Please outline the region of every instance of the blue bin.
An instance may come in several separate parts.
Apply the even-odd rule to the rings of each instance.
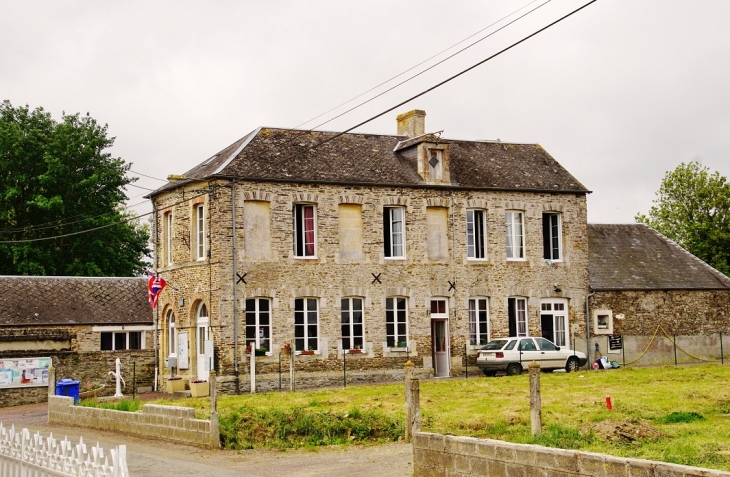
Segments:
[[[77,381],[67,378],[59,380],[56,384],[56,395],[61,396],[66,396],[74,398],[74,403],[78,403],[79,399],[80,385],[80,381]]]

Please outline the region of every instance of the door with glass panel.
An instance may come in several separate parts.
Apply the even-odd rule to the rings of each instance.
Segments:
[[[450,354],[449,329],[448,308],[446,298],[431,299],[431,318],[432,348],[434,371],[434,377],[446,377],[450,376]]]
[[[197,332],[196,333],[196,344],[197,354],[196,358],[197,366],[197,379],[202,380],[207,380],[210,372],[209,365],[206,359],[205,346],[205,342],[210,339],[210,332],[208,312],[205,304],[201,303],[199,307],[196,319]]]

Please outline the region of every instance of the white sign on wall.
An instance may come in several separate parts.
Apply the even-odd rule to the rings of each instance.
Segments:
[[[48,370],[51,364],[51,358],[46,357],[44,358],[4,358],[0,359],[0,388],[35,387],[48,386],[49,378],[49,374]]]
[[[178,351],[177,355],[178,363],[178,369],[189,369],[189,360],[188,337],[188,332],[179,332],[178,335]]]

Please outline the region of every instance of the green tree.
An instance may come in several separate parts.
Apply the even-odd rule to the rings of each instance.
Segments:
[[[730,276],[730,183],[717,172],[711,173],[709,169],[696,162],[682,163],[674,170],[666,173],[648,216],[640,213],[635,216],[636,221],[652,227],[726,275]]]
[[[14,108],[8,100],[0,104],[0,275],[132,276],[139,274],[149,253],[147,227],[134,219],[122,206],[126,196],[123,188],[137,179],[126,176],[131,165],[105,151],[113,145],[114,139],[107,137],[107,125],[101,126],[90,115],[63,115],[59,123],[41,108],[30,111],[28,106]]]

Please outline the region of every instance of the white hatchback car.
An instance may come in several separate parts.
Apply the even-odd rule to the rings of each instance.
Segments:
[[[540,337],[510,337],[497,339],[489,342],[478,351],[477,360],[477,365],[487,376],[494,376],[499,371],[503,371],[510,375],[520,374],[529,363],[536,361],[540,366],[542,371],[564,369],[568,372],[576,371],[587,363],[587,356],[581,352],[559,347],[547,339]]]

